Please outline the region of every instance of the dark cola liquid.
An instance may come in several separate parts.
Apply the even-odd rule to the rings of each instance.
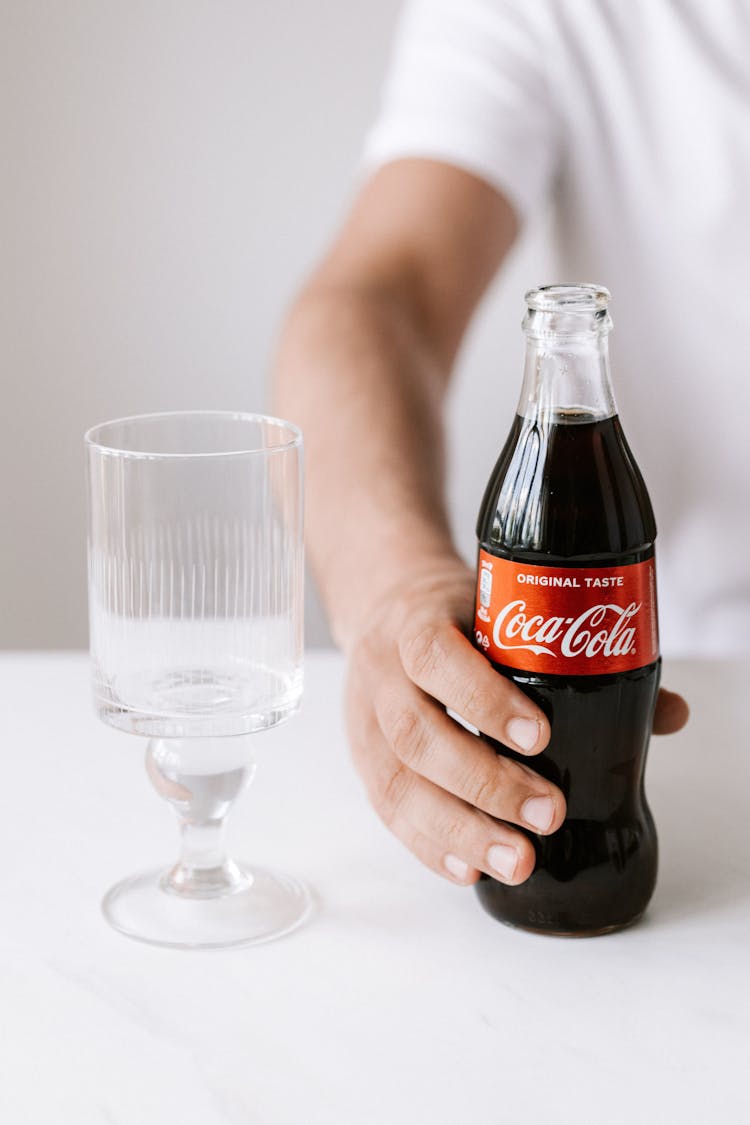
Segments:
[[[581,676],[539,675],[493,665],[531,697],[550,719],[552,733],[549,747],[535,759],[523,758],[498,744],[498,752],[527,764],[560,787],[567,800],[567,818],[559,830],[547,838],[527,833],[536,850],[536,869],[524,884],[511,888],[483,874],[476,888],[484,909],[502,922],[536,931],[575,935],[602,933],[631,924],[642,914],[652,894],[657,873],[657,842],[654,824],[644,794],[643,775],[660,673],[659,660],[645,667],[613,675]],[[515,561],[542,565],[590,568],[638,563],[652,556],[656,529],[649,497],[616,416],[596,421],[580,411],[559,412],[550,420],[517,418],[486,490],[478,522],[479,544],[489,553]]]

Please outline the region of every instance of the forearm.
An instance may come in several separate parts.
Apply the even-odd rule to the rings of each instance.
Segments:
[[[508,203],[492,187],[468,174],[439,162],[409,158],[381,167],[361,190],[340,235],[286,322],[276,372],[276,410],[299,422],[305,434],[307,474],[307,526],[309,554],[326,603],[335,639],[347,649],[389,591],[426,581],[431,569],[446,574],[446,566],[462,567],[452,543],[444,501],[444,439],[441,414],[449,370],[474,308],[515,236],[517,221]]]
[[[383,292],[313,283],[294,306],[282,336],[275,377],[275,408],[301,425],[305,438],[308,549],[337,642],[346,648],[362,628],[372,607],[390,590],[438,560],[456,559],[444,502],[444,442],[441,401],[448,376],[443,363],[404,304]]]

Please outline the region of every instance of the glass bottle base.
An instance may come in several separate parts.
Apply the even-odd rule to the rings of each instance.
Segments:
[[[149,870],[127,878],[110,889],[102,903],[103,914],[113,928],[126,936],[148,944],[179,949],[219,949],[260,944],[288,934],[306,922],[313,911],[313,897],[308,887],[301,881],[284,873],[257,867],[243,868],[241,885],[234,891],[212,897],[194,896],[165,888],[167,881],[164,869]]]
[[[603,936],[627,929],[638,923],[646,911],[642,912],[626,921],[594,928],[578,930],[540,928],[529,925],[522,925],[503,919],[495,919],[508,927],[521,931],[549,937],[564,938],[586,938]]]

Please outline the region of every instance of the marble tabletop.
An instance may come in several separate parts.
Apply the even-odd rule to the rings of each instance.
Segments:
[[[98,910],[103,891],[127,873],[175,858],[175,817],[151,790],[143,769],[144,742],[98,723],[91,708],[84,654],[6,654],[0,657],[0,730],[2,734],[2,895],[0,937],[0,1120],[5,1125],[444,1125],[467,1122],[629,1125],[750,1121],[750,758],[744,720],[750,664],[674,662],[665,666],[664,683],[688,695],[694,716],[684,733],[652,743],[646,786],[660,835],[661,863],[658,888],[644,922],[620,934],[580,941],[523,934],[499,925],[481,911],[472,891],[451,886],[417,864],[371,813],[348,757],[340,713],[343,665],[338,654],[308,654],[305,702],[298,718],[259,737],[257,780],[235,809],[231,836],[237,855],[298,873],[315,887],[318,911],[308,925],[280,941],[253,948],[205,953],[166,950],[135,943],[107,928]]]

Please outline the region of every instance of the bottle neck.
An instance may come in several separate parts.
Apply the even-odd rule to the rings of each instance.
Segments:
[[[531,308],[523,324],[527,336],[524,376],[518,412],[521,416],[561,423],[600,420],[617,414],[610,376],[608,337],[611,321],[605,309],[589,316],[578,314],[572,316],[556,311],[542,311]]]

